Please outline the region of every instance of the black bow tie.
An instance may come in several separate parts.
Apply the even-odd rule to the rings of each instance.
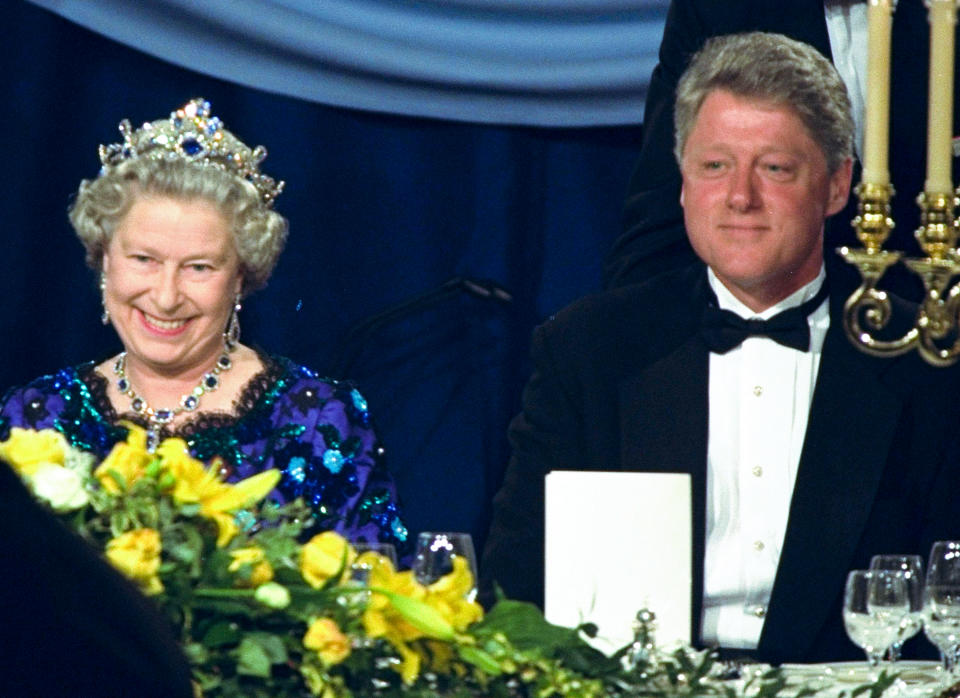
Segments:
[[[765,336],[784,346],[803,351],[810,351],[810,331],[807,317],[822,304],[828,295],[826,280],[815,296],[801,305],[783,311],[766,320],[756,319],[744,319],[733,312],[719,308],[715,295],[711,293],[711,298],[704,310],[701,328],[702,335],[710,351],[720,354],[724,354],[738,346],[749,336]]]

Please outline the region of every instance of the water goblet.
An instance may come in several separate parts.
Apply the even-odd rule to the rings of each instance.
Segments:
[[[466,563],[474,582],[466,597],[472,601],[476,594],[477,563],[472,540],[469,534],[460,532],[421,532],[418,537],[415,557],[412,569],[418,582],[427,586],[453,571],[454,560],[461,557]]]
[[[888,653],[888,658],[891,663],[899,660],[902,647],[905,641],[918,634],[922,627],[923,617],[923,589],[924,583],[922,558],[917,555],[876,555],[871,558],[870,569],[875,570],[889,570],[902,572],[907,586],[907,592],[910,603],[910,609],[904,618],[897,638],[891,646]]]
[[[353,545],[357,555],[351,567],[350,577],[354,581],[367,586],[369,582],[371,573],[376,566],[389,562],[394,571],[397,566],[397,560],[396,549],[392,544],[375,542],[360,542]]]
[[[906,584],[902,572],[883,570],[854,570],[849,573],[845,590],[843,616],[846,632],[852,642],[863,649],[871,667],[876,667],[889,648],[897,638],[902,621],[910,608]]]
[[[940,541],[933,544],[930,555],[924,591],[924,631],[926,636],[940,651],[943,668],[947,674],[956,678],[957,674],[957,655],[960,648],[960,541]]]

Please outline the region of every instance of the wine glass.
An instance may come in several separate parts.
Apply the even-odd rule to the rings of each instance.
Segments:
[[[475,582],[466,597],[472,601],[476,594],[477,563],[472,540],[470,534],[459,532],[421,532],[418,537],[415,558],[412,569],[418,582],[425,585],[432,584],[453,570],[453,561],[457,558],[464,558]]]
[[[353,543],[357,555],[351,566],[350,578],[366,587],[369,583],[371,573],[377,565],[389,562],[394,570],[397,566],[397,556],[395,547],[390,543],[368,542]]]
[[[924,591],[924,631],[927,637],[940,651],[942,664],[945,671],[954,676],[957,674],[957,655],[960,648],[960,541],[940,541],[933,544],[930,555]]]
[[[875,570],[890,570],[903,572],[910,604],[910,611],[904,618],[897,638],[891,646],[888,655],[890,662],[895,662],[899,660],[902,647],[905,641],[916,635],[922,627],[923,615],[923,589],[924,583],[922,558],[917,555],[876,555],[871,558],[870,569]]]
[[[886,652],[897,638],[903,618],[909,613],[910,604],[903,572],[886,570],[854,570],[849,573],[845,590],[843,614],[844,625],[850,640],[863,649],[871,667],[876,667]]]

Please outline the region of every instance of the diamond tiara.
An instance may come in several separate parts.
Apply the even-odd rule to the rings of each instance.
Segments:
[[[223,127],[222,121],[211,113],[210,103],[202,98],[195,98],[171,114],[169,119],[144,123],[140,129],[134,130],[127,118],[120,122],[119,127],[124,142],[98,146],[102,167],[101,174],[122,162],[141,157],[160,159],[180,159],[204,165],[211,165],[249,181],[257,190],[265,207],[270,207],[283,189],[284,183],[259,172],[259,166],[268,153],[262,145],[251,149]]]

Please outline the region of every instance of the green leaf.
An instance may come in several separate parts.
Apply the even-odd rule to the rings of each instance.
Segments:
[[[258,643],[270,660],[271,664],[284,664],[288,659],[287,649],[280,637],[269,633],[256,632],[248,634],[247,638]]]
[[[405,620],[429,637],[442,640],[451,641],[455,639],[455,633],[452,625],[435,609],[423,602],[380,588],[370,588],[371,592],[385,595],[395,610],[402,615]]]
[[[465,661],[475,666],[490,676],[498,676],[502,674],[502,670],[494,658],[486,652],[476,647],[464,645],[457,647],[458,655]]]
[[[471,630],[477,636],[499,632],[506,636],[517,649],[523,651],[540,648],[546,656],[552,655],[559,647],[573,645],[586,645],[574,629],[554,625],[547,622],[538,608],[531,603],[507,600],[500,600],[483,620],[473,626]]]
[[[235,644],[241,640],[243,634],[237,625],[232,622],[218,622],[211,626],[204,635],[202,639],[202,644],[207,647],[212,648]]]
[[[107,475],[112,479],[122,492],[127,490],[127,485],[126,480],[120,472],[113,468],[107,469]]]
[[[271,665],[270,656],[261,644],[248,635],[241,642],[236,651],[237,661],[237,670],[239,674],[264,678],[269,678],[271,674]]]
[[[185,655],[192,665],[202,664],[207,661],[209,654],[207,649],[203,644],[195,642],[191,642],[183,645],[183,650]]]
[[[196,503],[184,503],[179,506],[179,513],[185,517],[194,517],[198,515],[200,511],[200,505]]]

